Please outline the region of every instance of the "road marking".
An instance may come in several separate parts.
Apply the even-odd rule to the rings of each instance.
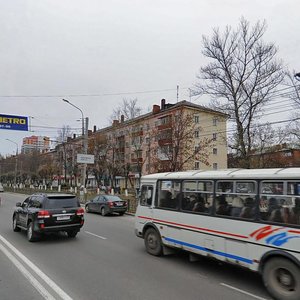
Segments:
[[[0,234],[0,239],[10,250],[14,252],[14,254],[18,257],[37,274],[40,279],[41,279],[57,293],[62,299],[67,300],[72,300],[72,298],[66,293],[53,281],[44,273],[33,263],[27,258],[18,250],[1,235]]]
[[[55,298],[38,282],[29,271],[25,269],[25,267],[8,251],[1,243],[0,245],[0,249],[10,260],[28,280],[32,285],[41,295],[44,299],[55,300]]]
[[[86,233],[99,238],[104,240],[108,239],[102,236],[97,235],[93,233],[86,231],[84,232]]]
[[[241,293],[245,294],[257,299],[262,300],[268,300],[268,299],[261,297],[257,296],[253,294],[237,288],[230,285],[228,285],[224,283],[220,283],[221,285],[237,291]]]

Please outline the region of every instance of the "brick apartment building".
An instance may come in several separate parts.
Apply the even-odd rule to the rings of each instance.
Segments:
[[[89,135],[89,154],[95,154],[95,164],[97,161],[97,157],[105,155],[106,160],[111,166],[111,171],[109,172],[119,178],[126,176],[137,178],[142,175],[156,172],[207,169],[219,169],[227,167],[226,121],[228,116],[226,114],[198,105],[186,101],[182,101],[174,104],[167,103],[163,98],[160,105],[153,105],[152,111],[130,120],[125,120],[123,115],[120,120],[114,120],[112,125],[94,132]],[[94,149],[102,143],[102,148],[99,153]]]

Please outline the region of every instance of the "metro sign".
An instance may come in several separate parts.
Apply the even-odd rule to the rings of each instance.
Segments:
[[[14,130],[27,131],[28,131],[28,117],[23,116],[7,115],[0,114],[0,129]]]

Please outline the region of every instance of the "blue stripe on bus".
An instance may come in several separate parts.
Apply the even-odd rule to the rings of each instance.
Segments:
[[[224,252],[208,249],[204,247],[188,243],[170,238],[164,237],[165,240],[169,242],[175,243],[180,245],[185,246],[210,253],[214,254],[228,258],[233,259],[244,262],[249,264],[253,264],[253,261],[249,259],[231,254],[226,253]]]

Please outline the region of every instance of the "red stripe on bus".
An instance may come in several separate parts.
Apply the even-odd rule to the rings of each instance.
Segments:
[[[187,225],[173,222],[156,219],[148,218],[150,217],[139,216],[139,218],[144,219],[160,222],[163,222],[167,224],[180,226],[188,228],[200,230],[209,232],[214,233],[226,235],[242,238],[247,239],[250,238],[247,236],[231,233],[214,230],[206,228],[202,228],[190,225]]]
[[[296,230],[288,230],[289,234],[290,233],[300,234],[300,231]]]

